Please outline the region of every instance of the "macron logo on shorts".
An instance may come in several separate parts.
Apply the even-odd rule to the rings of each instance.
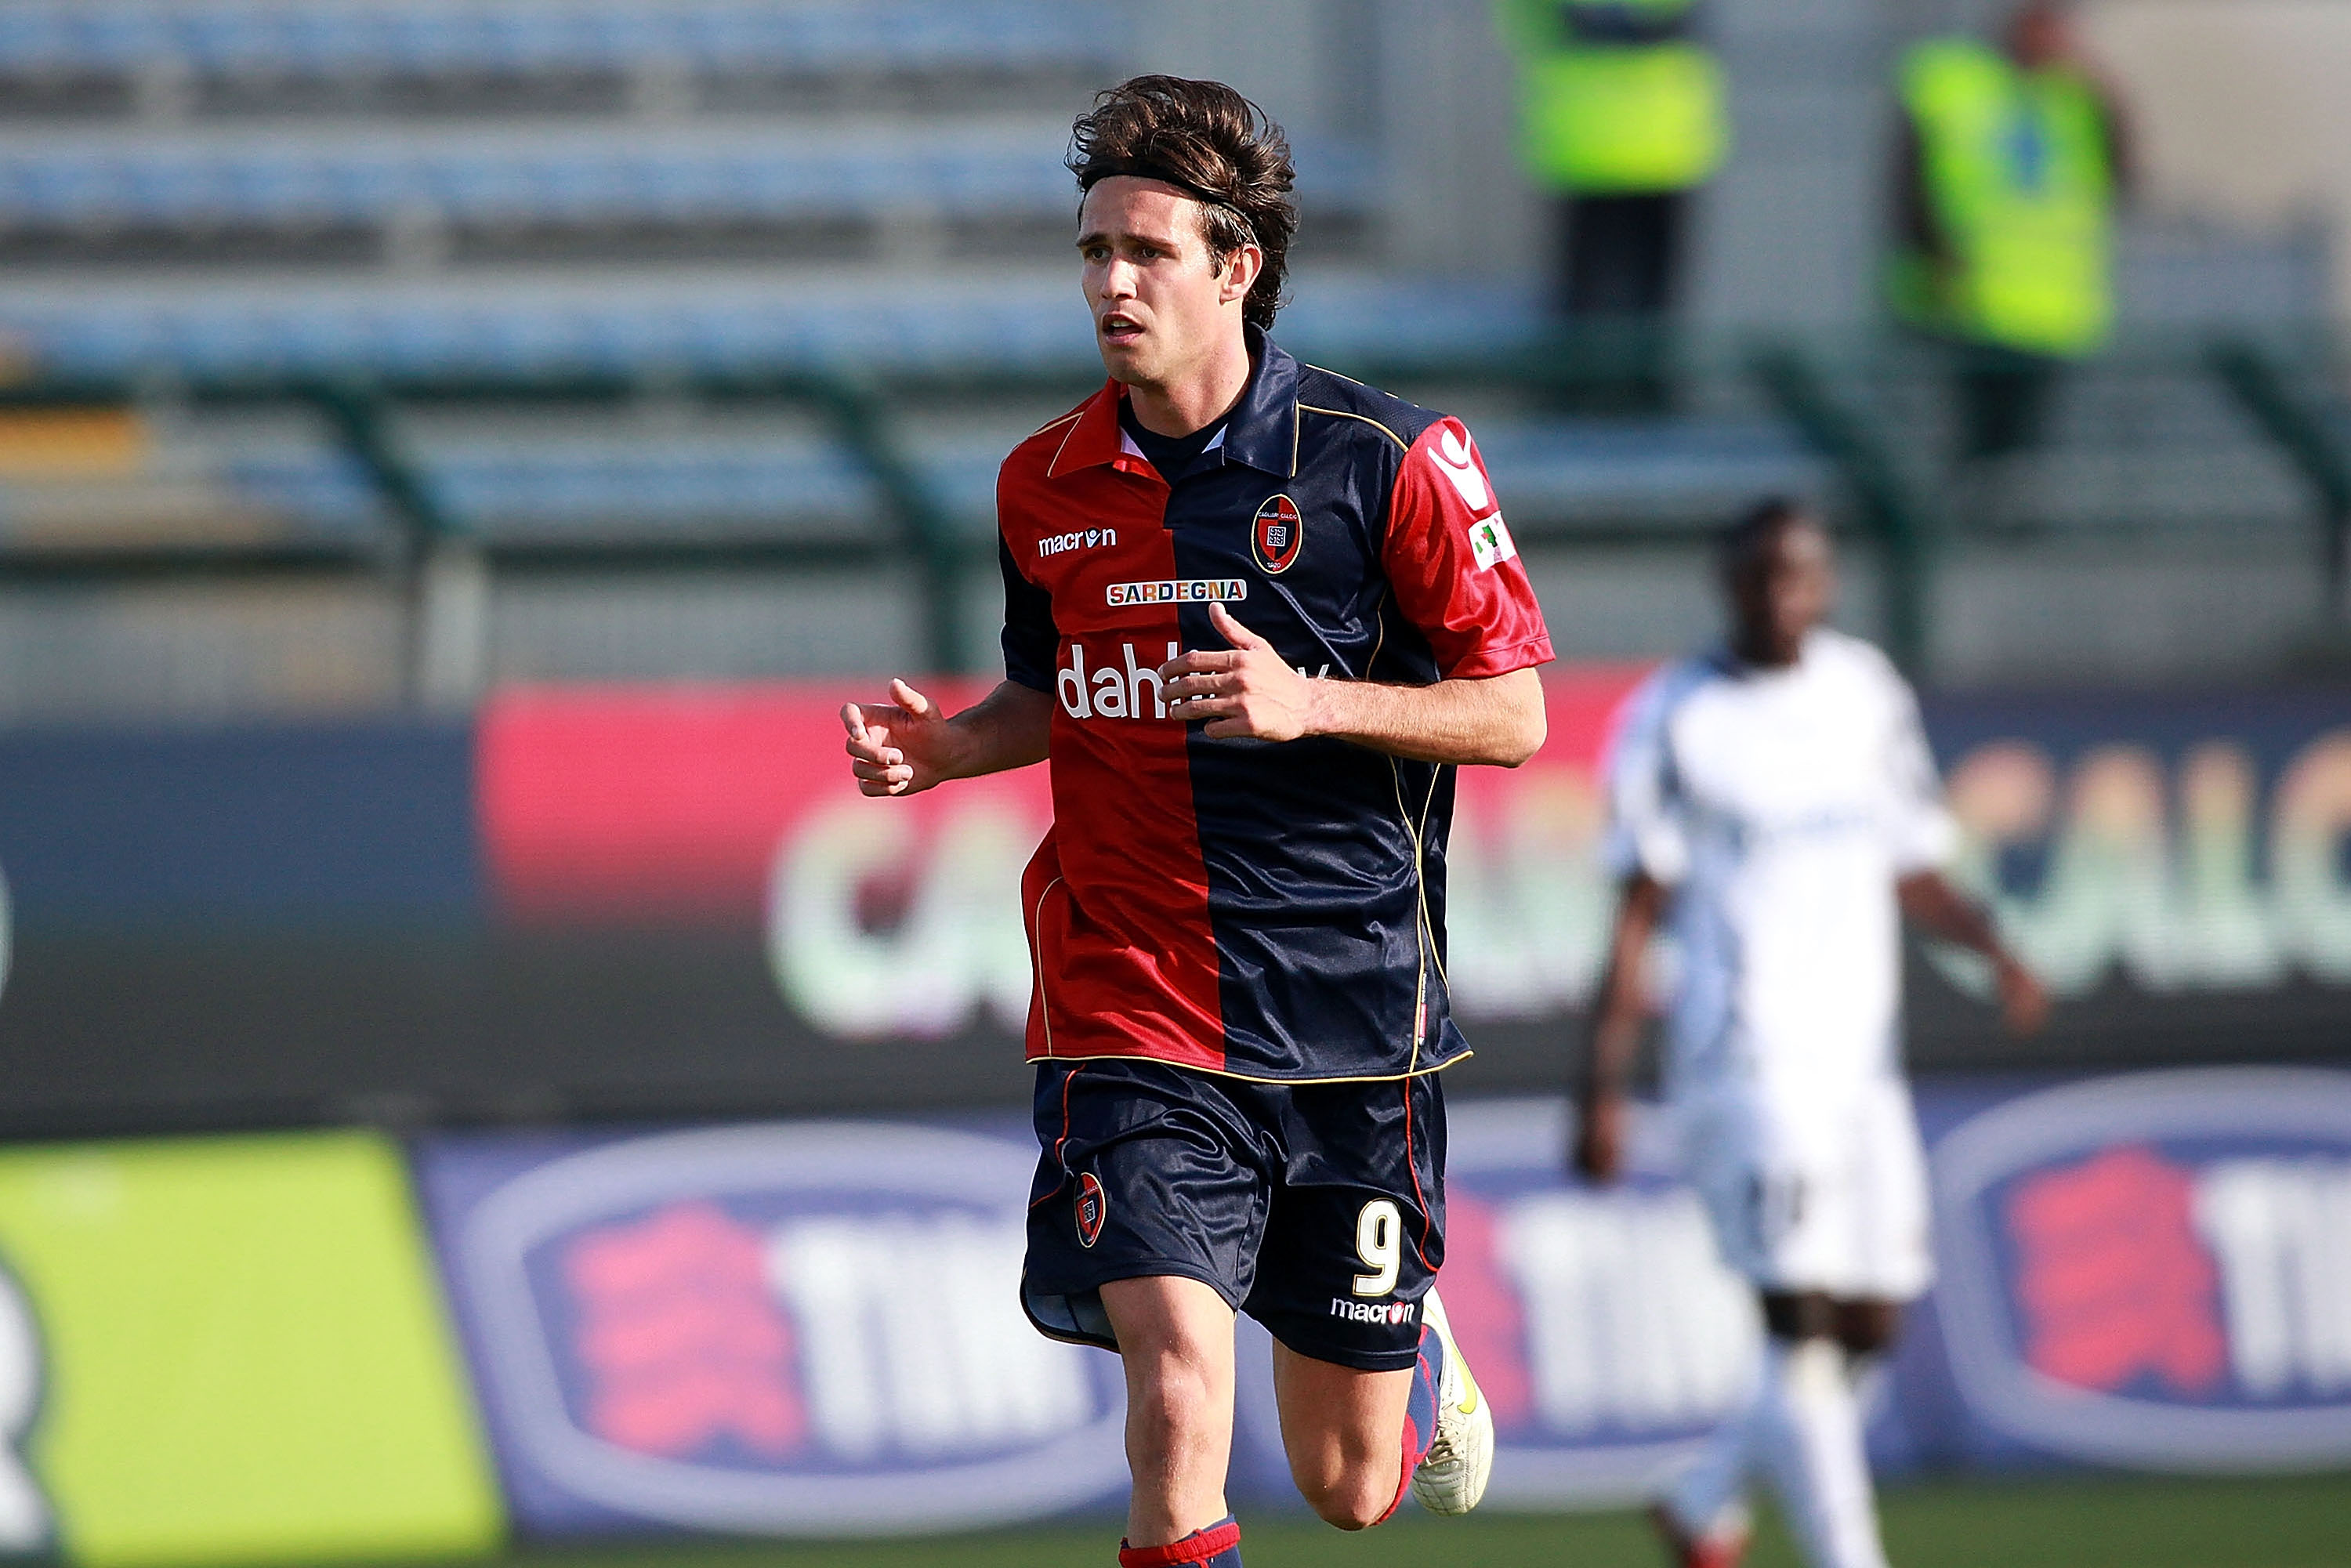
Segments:
[[[1416,1314],[1418,1303],[1407,1301],[1371,1303],[1334,1297],[1331,1301],[1330,1315],[1349,1322],[1386,1325],[1398,1325],[1412,1322]]]

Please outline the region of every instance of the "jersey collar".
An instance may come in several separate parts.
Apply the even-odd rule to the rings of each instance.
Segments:
[[[1252,361],[1251,378],[1228,418],[1220,444],[1202,454],[1284,477],[1294,476],[1297,463],[1298,363],[1254,326],[1244,326]],[[1118,406],[1124,391],[1111,380],[1085,405],[1048,469],[1048,477],[1058,478],[1084,468],[1105,465],[1155,473],[1120,429]]]

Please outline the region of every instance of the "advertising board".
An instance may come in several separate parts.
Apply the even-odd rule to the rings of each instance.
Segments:
[[[1038,1337],[1015,1304],[1031,1134],[1008,1115],[940,1120],[817,1121],[600,1135],[445,1135],[420,1147],[420,1175],[519,1526],[546,1535],[664,1527],[817,1536],[949,1531],[1120,1505],[1122,1387],[1113,1358]],[[2351,1072],[2233,1067],[2077,1080],[1928,1081],[1918,1093],[1937,1193],[1938,1284],[1917,1309],[1873,1411],[1872,1451],[1882,1474],[1940,1465],[2274,1470],[2351,1462]],[[1750,1291],[1720,1266],[1696,1197],[1674,1180],[1677,1134],[1663,1112],[1636,1121],[1630,1180],[1599,1191],[1562,1177],[1567,1112],[1552,1099],[1496,1098],[1457,1103],[1450,1134],[1446,1301],[1498,1423],[1493,1502],[1516,1509],[1584,1506],[1645,1498],[1748,1393],[1761,1331]],[[1231,1492],[1246,1508],[1298,1507],[1281,1453],[1264,1332],[1243,1323]]]
[[[2178,1470],[2315,1469],[2351,1464],[2351,1072],[2252,1068],[2190,1070],[2077,1082],[2025,1092],[1967,1115],[1935,1143],[1933,1166],[1943,1275],[1934,1306],[1968,1449],[1993,1458],[2011,1450],[2109,1465]]]
[[[544,1532],[654,1524],[730,1531],[831,1535],[967,1529],[1111,1502],[1123,1488],[1123,1385],[1111,1357],[1038,1337],[1017,1305],[1027,1182],[1035,1150],[1019,1136],[914,1123],[839,1121],[744,1125],[638,1135],[515,1140],[493,1134],[432,1139],[420,1153],[420,1175],[519,1524]]]
[[[0,1132],[24,1134],[381,1117],[726,1117],[1019,1103],[1019,1037],[1030,981],[1014,888],[1048,810],[1040,769],[883,803],[857,796],[841,764],[839,706],[869,691],[829,682],[685,687],[513,688],[496,695],[471,726],[371,725],[174,735],[0,735],[0,868],[10,917],[0,1037],[12,1072]],[[1911,963],[1907,1035],[1918,1068],[2075,1067],[2339,1056],[2351,1022],[2351,700],[2316,690],[2225,696],[1928,697],[1925,716],[1969,839],[1959,873],[1999,903],[2004,926],[2060,995],[2049,1033],[2023,1048],[2005,1044],[1966,964],[1923,951]],[[1547,673],[1550,743],[1520,769],[1466,768],[1447,871],[1454,1009],[1479,1055],[1460,1069],[1462,1092],[1540,1090],[1557,1084],[1600,966],[1611,906],[1594,765],[1635,669],[1578,667]]]
[[[56,1553],[91,1565],[232,1563],[488,1552],[502,1538],[503,1519],[396,1146],[374,1134],[333,1134],[8,1148],[0,1157],[0,1550]]]

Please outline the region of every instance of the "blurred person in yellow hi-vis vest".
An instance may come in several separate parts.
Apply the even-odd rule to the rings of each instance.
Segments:
[[[1715,172],[1728,148],[1722,74],[1715,56],[1695,38],[1698,0],[1495,0],[1497,26],[1518,61],[1520,156],[1530,176],[1558,197],[1562,264],[1554,303],[1570,318],[1656,319],[1674,307],[1689,193]]]
[[[1893,308],[1910,325],[1958,346],[1961,455],[1992,457],[2037,444],[2048,395],[2061,367],[2104,346],[2113,320],[2111,218],[2130,173],[2126,129],[2117,98],[2085,61],[2066,8],[2055,0],[2029,0],[2011,18],[2003,50],[1964,36],[1928,39],[1908,50],[1900,66],[1901,134],[1897,145],[1897,246],[1888,277]]]

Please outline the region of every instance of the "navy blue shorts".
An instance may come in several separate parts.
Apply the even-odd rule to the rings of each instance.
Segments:
[[[1387,1081],[1287,1085],[1247,1082],[1152,1061],[1107,1059],[1040,1064],[1033,1115],[1042,1150],[1029,1208],[1023,1309],[1048,1336],[1116,1350],[1098,1288],[1118,1279],[1172,1275],[1203,1281],[1300,1354],[1367,1371],[1412,1366],[1419,1337],[1419,1304],[1443,1259],[1444,1105],[1437,1074]]]

